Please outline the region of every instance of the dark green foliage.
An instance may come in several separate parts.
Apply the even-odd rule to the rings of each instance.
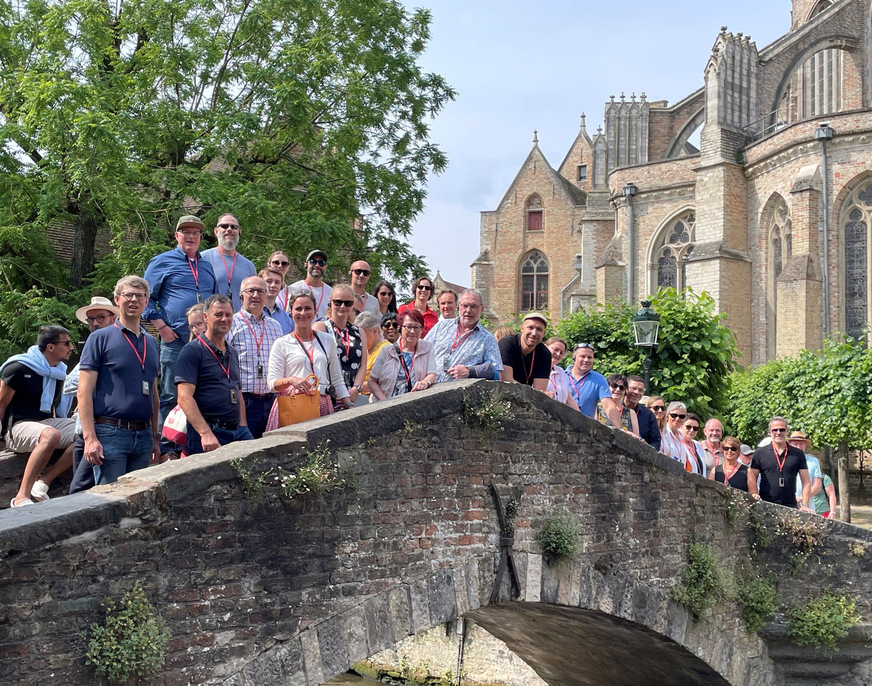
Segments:
[[[716,555],[711,546],[700,543],[693,543],[690,547],[688,557],[688,565],[685,569],[681,583],[673,589],[672,595],[675,600],[685,606],[695,619],[699,618],[720,599],[726,595],[726,586],[723,574]]]
[[[798,645],[810,645],[832,651],[837,650],[837,642],[846,636],[850,627],[859,623],[861,619],[856,609],[856,603],[849,595],[830,592],[826,592],[819,597],[811,599],[805,604],[793,607],[789,610],[788,635],[791,640]]]
[[[774,583],[770,580],[762,577],[751,575],[742,575],[742,580],[737,585],[736,599],[742,610],[744,621],[749,632],[758,632],[763,628],[768,620],[777,610],[779,606],[778,595]]]
[[[538,538],[539,543],[542,548],[545,562],[551,565],[567,560],[576,555],[579,549],[579,529],[577,521],[571,514],[563,513],[547,517]]]

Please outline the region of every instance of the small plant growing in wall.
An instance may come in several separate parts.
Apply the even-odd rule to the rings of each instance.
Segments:
[[[543,552],[543,558],[547,564],[553,565],[571,558],[577,554],[579,549],[579,528],[576,519],[568,513],[561,513],[547,517],[539,534],[538,540]]]
[[[743,575],[743,580],[738,586],[736,599],[742,611],[747,630],[752,633],[758,632],[763,628],[770,617],[777,611],[779,604],[778,595],[774,583],[769,579],[757,576]]]
[[[272,469],[256,474],[253,470],[246,467],[244,462],[240,457],[231,461],[231,466],[235,470],[241,481],[244,494],[251,499],[256,499],[268,478],[272,473]]]
[[[788,637],[798,645],[811,645],[831,651],[837,651],[837,642],[846,636],[850,627],[860,622],[860,617],[857,611],[855,601],[847,595],[828,591],[804,604],[792,607],[788,612]]]
[[[340,474],[338,465],[334,461],[328,449],[329,441],[326,441],[317,448],[309,453],[307,461],[294,472],[287,471],[279,467],[276,478],[280,486],[283,497],[289,500],[310,493],[320,494],[340,489],[346,485],[345,479]]]
[[[726,585],[723,572],[720,566],[716,555],[711,546],[700,543],[693,543],[690,547],[688,557],[688,564],[684,572],[681,583],[673,589],[672,595],[675,600],[685,606],[695,619],[699,618],[720,599],[726,595]]]
[[[467,427],[480,429],[484,437],[494,436],[502,430],[505,422],[511,422],[515,417],[511,404],[508,400],[504,400],[493,394],[489,394],[480,398],[476,403],[467,398],[464,399],[463,422]]]
[[[134,677],[142,678],[156,675],[164,664],[166,648],[170,637],[170,631],[146,597],[141,583],[137,581],[118,603],[109,598],[103,604],[107,614],[103,623],[93,623],[89,630],[90,634],[86,656],[86,663],[94,667],[97,676],[112,683],[124,684]]]
[[[794,513],[780,515],[774,533],[794,549],[790,559],[790,569],[794,574],[800,569],[814,552],[824,541],[826,537],[826,521],[820,518],[809,521],[801,519]]]

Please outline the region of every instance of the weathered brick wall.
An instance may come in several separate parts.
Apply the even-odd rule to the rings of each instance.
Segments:
[[[515,550],[525,601],[589,605],[634,620],[636,605],[621,605],[615,593],[648,594],[652,626],[660,627],[659,603],[676,617],[667,595],[681,576],[691,541],[711,542],[729,568],[747,549],[747,535],[725,526],[723,487],[684,473],[678,465],[631,438],[612,431],[524,386],[473,381],[441,386],[399,400],[346,412],[262,439],[138,472],[108,486],[0,515],[0,682],[7,684],[86,684],[94,681],[84,663],[85,629],[100,617],[99,602],[122,594],[140,579],[173,632],[165,671],[153,684],[220,683],[237,686],[301,680],[315,686],[367,656],[484,604],[490,593],[498,544],[498,521],[486,487],[493,482],[507,499],[516,487],[523,491],[516,523]],[[286,502],[273,488],[249,499],[230,461],[243,456],[248,470],[294,469],[310,450],[326,442],[350,481],[346,490]],[[744,637],[736,606],[720,606],[706,623],[662,623],[662,631],[712,664],[723,651],[722,631],[734,637],[726,665],[766,651],[756,637]],[[810,593],[817,578],[850,579],[859,595],[872,588],[867,552],[851,558],[837,532],[871,543],[868,533],[831,522],[831,548],[802,579],[801,592]],[[546,517],[562,508],[576,515],[581,527],[581,554],[572,567],[544,571],[536,537]],[[464,407],[495,391],[511,401],[516,418],[490,437],[464,423]]]

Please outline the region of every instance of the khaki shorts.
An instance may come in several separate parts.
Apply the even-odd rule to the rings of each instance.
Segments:
[[[34,450],[42,433],[47,428],[52,427],[59,431],[61,435],[60,443],[55,448],[64,449],[75,441],[75,419],[69,418],[50,418],[39,422],[33,421],[22,421],[15,424],[6,436],[6,450],[18,453],[28,453]]]

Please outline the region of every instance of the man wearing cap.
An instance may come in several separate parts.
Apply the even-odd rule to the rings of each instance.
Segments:
[[[799,431],[793,431],[788,440],[788,444],[802,451],[805,456],[808,467],[809,478],[810,482],[810,492],[812,499],[823,490],[823,474],[819,459],[807,453],[811,445],[811,441],[806,438],[803,432]],[[801,498],[801,489],[798,487],[796,495],[797,499]]]
[[[188,420],[188,427],[186,451],[188,455],[212,451],[223,445],[236,441],[254,439],[247,426],[245,406],[241,393],[238,352],[225,341],[233,322],[232,302],[224,294],[215,294],[206,300],[204,315],[206,332],[187,344],[179,355],[175,379],[178,386],[179,403]]]
[[[121,311],[118,320],[112,325],[94,332],[87,340],[81,356],[81,377],[77,395],[82,434],[85,461],[92,467],[95,483],[101,485],[115,482],[122,475],[147,467],[152,459],[159,456],[158,405],[156,378],[158,367],[158,342],[140,326],[140,318],[148,298],[148,283],[139,276],[127,275],[118,281],[114,290],[114,298]]]
[[[369,264],[363,260],[359,260],[352,263],[349,271],[350,281],[355,301],[353,308],[356,314],[365,311],[370,311],[380,316],[380,309],[378,299],[366,292],[366,287],[371,275],[371,269]]]
[[[5,440],[7,449],[17,453],[30,453],[19,489],[9,505],[14,508],[33,504],[32,493],[35,483],[56,449],[65,450],[60,458],[68,467],[72,461],[72,449],[75,433],[75,420],[67,417],[71,403],[70,397],[63,395],[62,390],[67,368],[65,363],[71,355],[73,346],[68,329],[57,325],[46,325],[39,328],[36,344],[23,354],[11,356],[0,368],[0,415],[6,428]]]
[[[751,466],[748,470],[748,492],[756,499],[779,504],[793,508],[797,508],[796,481],[798,476],[801,482],[801,498],[798,509],[808,512],[813,512],[810,507],[810,490],[809,475],[805,456],[802,451],[787,443],[787,421],[782,417],[777,416],[770,419],[769,428],[772,443],[757,448],[753,455]],[[757,482],[758,475],[760,479],[759,492]]]
[[[264,432],[269,414],[276,397],[267,384],[267,370],[271,349],[276,340],[283,336],[282,327],[277,321],[266,314],[264,306],[268,297],[265,279],[255,276],[243,280],[241,288],[242,309],[234,315],[232,326],[226,341],[238,351],[242,394],[244,401],[248,426],[254,438],[260,438]]]
[[[199,218],[189,215],[178,219],[175,234],[178,247],[154,257],[149,263],[144,276],[150,287],[150,298],[142,317],[148,320],[158,329],[160,337],[160,428],[168,414],[177,403],[176,386],[174,382],[177,358],[190,334],[187,317],[188,308],[205,300],[217,292],[215,276],[211,264],[201,258],[199,250],[204,224]],[[173,443],[161,438],[161,459],[177,457]]]
[[[741,444],[740,449],[739,461],[747,467],[750,467],[752,458],[754,451],[755,450],[746,444]]]
[[[322,280],[326,270],[327,256],[325,252],[320,250],[313,250],[308,255],[304,266],[308,276],[303,280],[293,283],[290,287],[290,292],[307,290],[312,293],[316,303],[315,322],[326,318],[327,308],[331,300],[332,288]]]
[[[242,233],[238,219],[233,214],[225,214],[220,216],[214,231],[218,244],[216,248],[208,249],[202,252],[202,259],[211,264],[216,280],[216,292],[220,292],[231,298],[234,311],[238,311],[241,307],[240,290],[242,283],[246,278],[257,275],[257,270],[252,262],[236,251]]]
[[[610,389],[604,376],[592,370],[594,359],[594,350],[590,343],[583,342],[576,345],[573,354],[573,362],[567,368],[570,384],[570,390],[581,412],[591,418],[595,417],[598,403],[602,403],[603,410],[613,426],[622,427],[619,407],[616,401],[612,398]]]
[[[547,318],[542,313],[532,312],[524,317],[519,334],[504,337],[498,344],[503,366],[502,380],[529,385],[538,390],[545,392],[550,376],[552,363],[550,350],[541,342],[548,324]]]
[[[503,368],[502,358],[498,344],[493,334],[480,324],[480,319],[483,309],[483,301],[481,293],[474,289],[467,289],[460,296],[460,315],[455,319],[442,319],[428,332],[426,340],[432,343],[434,355],[440,371],[436,383],[455,379],[472,378],[480,378],[493,379],[495,370],[502,378]]]

